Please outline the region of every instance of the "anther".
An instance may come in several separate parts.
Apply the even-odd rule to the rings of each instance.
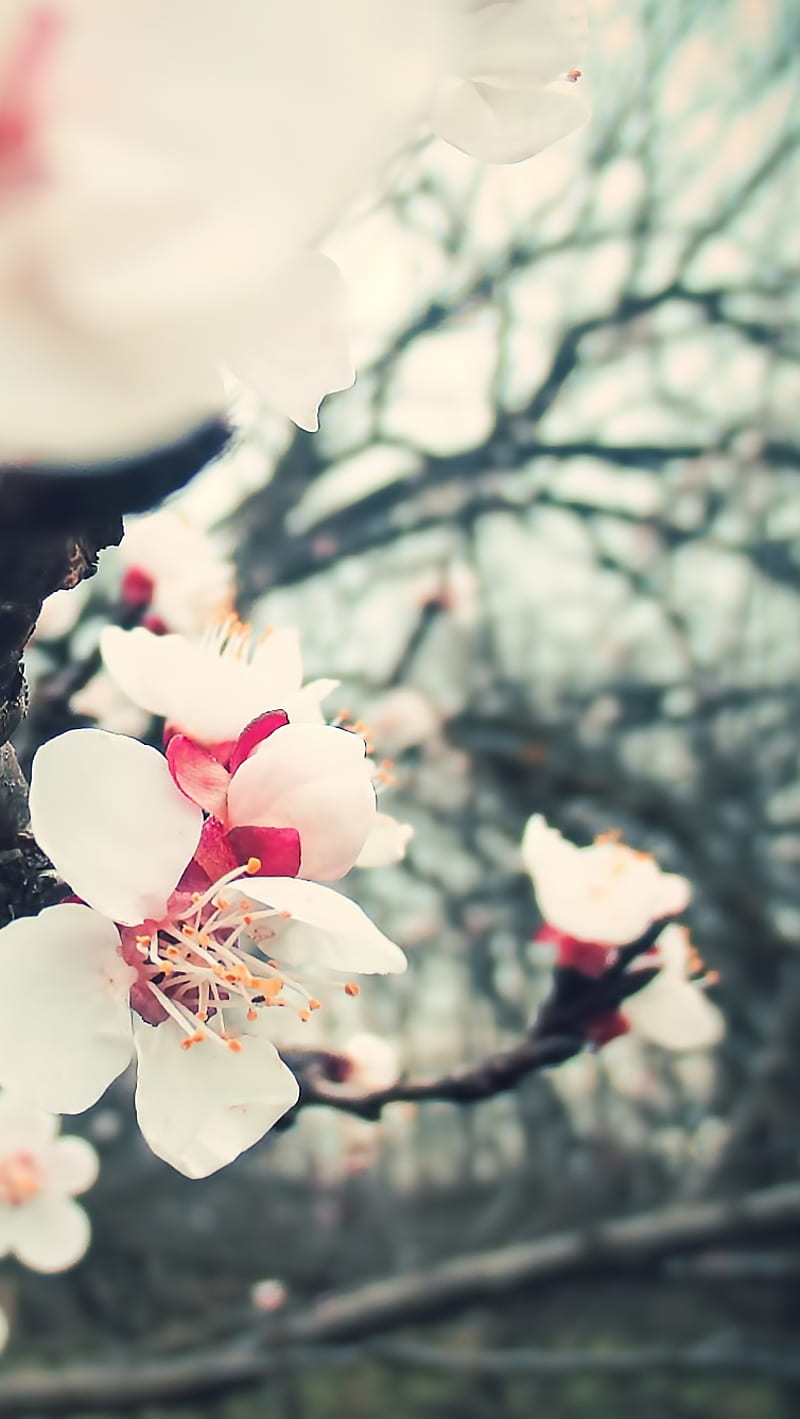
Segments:
[[[261,871],[262,867],[261,859],[252,855],[248,860],[245,870],[248,875],[255,875]]]
[[[242,1050],[242,1043],[237,1039],[229,1039],[225,1041],[227,1049],[232,1053],[239,1054]]]
[[[344,986],[344,990],[345,994],[351,997],[355,997],[359,995],[360,991],[360,987],[355,982],[347,982]]]

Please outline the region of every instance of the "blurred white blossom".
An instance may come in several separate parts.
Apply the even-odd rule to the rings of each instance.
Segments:
[[[680,875],[663,873],[651,855],[633,850],[610,834],[581,849],[564,838],[538,814],[527,822],[522,843],[523,863],[532,880],[539,908],[546,922],[556,930],[582,941],[618,946],[632,943],[659,918],[679,914],[689,904],[690,884]]]
[[[72,1199],[92,1186],[98,1174],[98,1160],[94,1148],[80,1137],[58,1137],[59,1119],[52,1114],[28,1108],[7,1094],[0,1098],[0,1254],[12,1253],[25,1265],[40,1272],[58,1272],[75,1264],[84,1255],[90,1240],[90,1223],[84,1210]],[[7,1320],[2,1312],[0,1349],[6,1342],[8,1331]]]

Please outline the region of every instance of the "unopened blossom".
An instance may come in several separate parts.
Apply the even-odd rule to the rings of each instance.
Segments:
[[[688,881],[677,874],[664,873],[651,855],[630,848],[612,835],[602,837],[583,849],[565,839],[539,815],[534,815],[527,823],[521,846],[524,865],[531,878],[540,912],[550,928],[564,936],[610,948],[632,943],[657,920],[679,914],[687,907],[691,895]]]
[[[314,249],[356,196],[377,179],[386,160],[411,137],[428,107],[449,31],[449,0],[291,0],[169,0],[5,0],[0,21],[0,462],[106,461],[179,438],[224,407],[220,362],[257,387],[270,404],[311,429],[321,396],[352,381],[341,278],[332,261]]]
[[[79,619],[87,603],[89,596],[89,587],[86,581],[81,581],[73,588],[57,590],[44,599],[34,630],[32,639],[40,642],[48,642],[60,640],[69,635]]]
[[[317,680],[303,686],[303,668],[299,636],[294,629],[273,630],[254,641],[248,628],[233,617],[225,619],[202,640],[176,635],[158,636],[141,627],[127,632],[117,627],[105,627],[99,642],[107,672],[134,703],[154,715],[163,716],[171,732],[179,732],[210,748],[233,743],[251,721],[269,709],[283,709],[290,719],[322,723],[321,701],[338,683],[332,680]]]
[[[140,613],[154,629],[188,635],[199,635],[210,622],[222,619],[233,611],[234,571],[232,563],[219,555],[210,537],[188,520],[168,508],[151,514],[126,520],[125,533],[119,551],[122,568],[120,596],[124,604]]]
[[[391,1087],[400,1076],[400,1062],[397,1047],[390,1041],[369,1032],[360,1032],[350,1037],[340,1051],[348,1063],[347,1085],[366,1093],[380,1091]]]
[[[0,1256],[11,1252],[23,1264],[39,1272],[58,1272],[75,1264],[84,1254],[90,1241],[90,1225],[86,1212],[73,1199],[94,1185],[98,1172],[97,1153],[87,1141],[78,1137],[58,1137],[59,1119],[49,1112],[32,1109],[5,1094],[0,1097]]]
[[[287,1298],[286,1286],[279,1280],[271,1278],[265,1278],[254,1283],[250,1291],[251,1302],[256,1310],[266,1313],[272,1313],[278,1311],[285,1305]]]
[[[432,124],[439,136],[476,159],[491,163],[510,163],[527,159],[573,131],[586,121],[589,112],[578,67],[585,45],[586,5],[579,0],[510,0],[506,3],[471,3],[459,20],[453,69],[440,83],[433,109]]]
[[[355,995],[352,974],[403,970],[404,957],[351,900],[315,882],[281,873],[284,849],[298,837],[301,857],[312,829],[273,829],[274,864],[254,857],[213,879],[207,870],[219,845],[220,825],[179,789],[162,754],[132,740],[94,730],[76,730],[45,744],[34,760],[30,801],[33,832],[76,897],[33,918],[18,919],[0,931],[0,1081],[35,1106],[63,1113],[80,1112],[94,1103],[135,1054],[137,1062],[136,1110],[142,1131],[153,1152],[190,1177],[206,1176],[255,1143],[297,1100],[299,1088],[270,1041],[270,1015],[276,1010],[294,1010],[302,1019],[320,1006],[314,992],[328,980]],[[276,733],[314,726],[285,726]]]

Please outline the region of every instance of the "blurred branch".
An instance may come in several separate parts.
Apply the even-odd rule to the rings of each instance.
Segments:
[[[288,1345],[297,1364],[321,1357],[306,1347],[357,1341],[407,1325],[441,1320],[475,1304],[494,1304],[511,1294],[553,1282],[595,1277],[635,1275],[677,1254],[699,1252],[715,1245],[800,1228],[800,1184],[789,1184],[747,1194],[732,1200],[688,1204],[452,1260],[401,1277],[374,1281],[279,1318],[265,1346],[256,1335],[220,1350],[131,1365],[81,1366],[45,1374],[23,1370],[0,1383],[0,1414],[9,1416],[133,1409],[149,1404],[181,1403],[258,1384],[286,1365]],[[772,1353],[739,1348],[735,1354],[701,1345],[682,1351],[656,1348],[614,1356],[558,1354],[548,1356],[532,1350],[497,1356],[455,1355],[421,1346],[375,1347],[365,1353],[399,1363],[430,1364],[471,1373],[572,1373],[576,1368],[591,1373],[631,1373],[650,1368],[788,1375],[796,1376],[800,1363]],[[323,1358],[348,1360],[348,1351],[335,1351]]]
[[[486,1057],[478,1063],[429,1080],[400,1080],[387,1088],[365,1094],[329,1082],[346,1076],[347,1056],[322,1049],[312,1051],[286,1050],[280,1051],[300,1083],[300,1099],[288,1120],[302,1107],[323,1105],[367,1119],[377,1119],[386,1104],[446,1101],[460,1104],[479,1102],[513,1089],[523,1078],[542,1069],[559,1065],[580,1052],[590,1040],[586,1028],[599,1017],[614,1013],[625,999],[647,985],[657,972],[644,967],[631,974],[625,968],[637,956],[651,948],[667,922],[666,917],[654,923],[639,939],[619,951],[616,963],[595,979],[571,968],[557,967],[553,972],[553,985],[530,1030],[512,1047]]]

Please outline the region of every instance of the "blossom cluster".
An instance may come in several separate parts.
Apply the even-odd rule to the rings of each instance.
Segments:
[[[587,1041],[598,1047],[633,1029],[650,1042],[671,1050],[705,1049],[718,1043],[724,1033],[724,1019],[718,1007],[708,998],[705,988],[714,982],[714,973],[706,973],[685,927],[671,919],[683,913],[690,902],[691,888],[684,876],[663,872],[651,855],[630,848],[612,833],[581,849],[566,839],[537,814],[527,822],[522,843],[522,859],[532,881],[544,922],[535,939],[554,947],[557,970],[574,972],[586,981],[603,982],[614,978],[615,1003],[590,1014],[581,1024]]]
[[[189,1177],[207,1176],[256,1142],[298,1099],[298,1084],[271,1042],[278,1010],[307,1020],[329,987],[357,994],[353,974],[403,971],[406,958],[353,901],[328,885],[353,868],[374,834],[385,843],[388,825],[376,811],[375,770],[362,734],[323,721],[320,702],[332,682],[304,685],[297,636],[275,631],[253,647],[246,629],[228,620],[209,642],[108,627],[104,649],[108,665],[134,697],[165,719],[165,753],[122,735],[91,728],[69,731],[41,747],[33,763],[29,810],[34,834],[73,894],[33,919],[19,919],[0,931],[0,1083],[32,1106],[63,1114],[88,1109],[136,1055],[136,1109],[141,1130],[153,1151]]]

